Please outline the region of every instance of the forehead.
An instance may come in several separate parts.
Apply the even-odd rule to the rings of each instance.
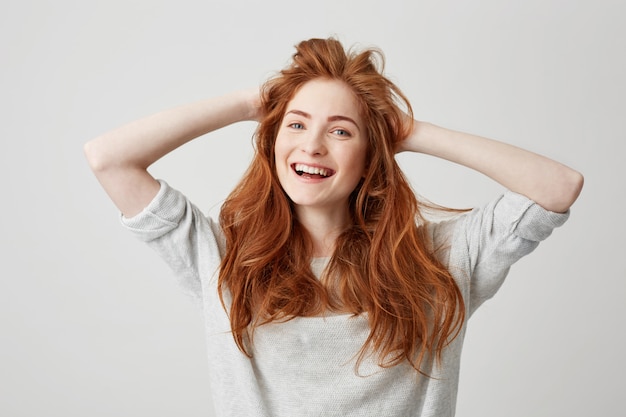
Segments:
[[[304,84],[298,89],[287,106],[286,111],[298,110],[303,111],[309,114],[313,117],[319,117],[324,118],[336,116],[345,116],[357,121],[358,125],[362,125],[362,119],[360,115],[358,101],[352,90],[343,82],[338,80],[322,79],[315,79]]]

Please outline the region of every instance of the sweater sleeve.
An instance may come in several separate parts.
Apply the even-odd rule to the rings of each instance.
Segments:
[[[161,186],[159,192],[142,212],[130,218],[120,215],[121,223],[137,237],[154,249],[171,268],[184,292],[189,295],[197,301],[201,300],[204,283],[203,277],[213,275],[219,267],[221,256],[221,233],[219,228],[211,219],[207,217],[180,192],[170,187],[165,181],[159,180]]]
[[[535,249],[539,243],[551,235],[553,229],[562,225],[569,218],[569,211],[565,213],[556,213],[548,211],[523,195],[508,191],[500,197],[483,208],[473,210],[461,216],[454,224],[450,249],[450,262],[453,275],[461,269],[469,285],[469,313],[471,314],[485,301],[493,296],[501,286],[510,268],[515,262]]]

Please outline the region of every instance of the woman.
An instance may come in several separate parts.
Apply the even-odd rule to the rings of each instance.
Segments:
[[[468,317],[499,288],[510,266],[564,222],[584,183],[581,174],[552,160],[503,143],[415,121],[408,101],[396,86],[382,75],[382,55],[373,50],[346,53],[337,40],[312,39],[299,44],[291,64],[258,91],[239,92],[164,112],[130,124],[89,142],[84,150],[99,181],[121,211],[123,224],[158,251],[174,270],[184,288],[201,304],[205,318],[214,402],[218,415],[450,416],[454,414],[462,343]],[[255,156],[247,172],[223,205],[217,224],[166,183],[155,179],[146,170],[154,161],[198,136],[242,120],[258,120]],[[509,190],[489,205],[438,223],[428,223],[421,214],[424,204],[417,201],[393,156],[405,150],[443,158],[486,174]]]

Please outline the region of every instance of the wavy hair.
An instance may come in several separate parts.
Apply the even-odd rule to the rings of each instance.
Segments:
[[[226,251],[221,264],[218,286],[222,303],[229,313],[233,336],[240,350],[249,356],[255,328],[269,322],[288,320],[298,316],[316,316],[332,310],[367,316],[371,332],[358,354],[357,365],[369,354],[377,353],[379,366],[394,366],[405,360],[421,374],[420,365],[427,356],[440,360],[443,348],[458,334],[465,316],[463,297],[449,271],[438,261],[425,227],[426,221],[422,214],[423,203],[419,203],[394,157],[397,145],[411,130],[412,110],[409,102],[396,85],[383,75],[384,58],[380,50],[346,51],[336,39],[311,39],[297,44],[292,63],[262,86],[261,97],[264,116],[255,134],[255,154],[249,169],[222,206],[219,220],[226,237]],[[303,84],[319,78],[343,81],[354,92],[367,132],[367,173],[349,198],[350,226],[338,237],[332,257],[322,279],[315,278],[310,266],[311,239],[295,217],[292,203],[282,189],[276,174],[274,148],[275,140],[289,101]]]

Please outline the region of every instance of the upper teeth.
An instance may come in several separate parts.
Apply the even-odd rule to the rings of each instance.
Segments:
[[[295,170],[298,171],[310,174],[316,174],[324,176],[328,176],[330,175],[330,171],[324,168],[314,167],[302,164],[295,164]]]

